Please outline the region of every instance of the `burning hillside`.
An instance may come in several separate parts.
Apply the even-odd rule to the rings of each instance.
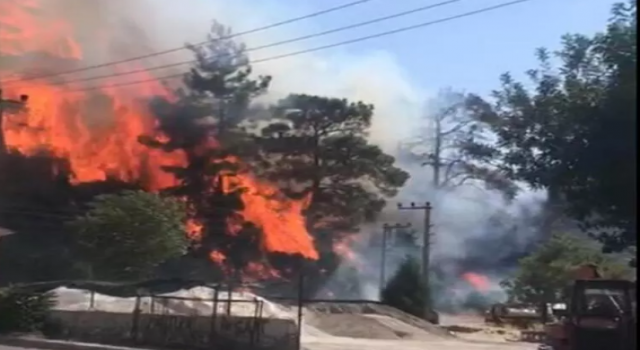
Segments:
[[[96,45],[84,45],[79,36],[98,38],[104,47],[120,47],[102,28],[95,28],[93,33],[86,33],[86,28],[77,28],[60,13],[45,6],[48,2],[41,0],[1,0],[0,5],[0,71],[4,98],[14,98],[21,94],[29,94],[28,110],[17,113],[5,113],[2,127],[7,149],[28,156],[45,150],[57,157],[67,160],[71,169],[71,182],[75,184],[105,180],[112,178],[127,182],[141,183],[149,191],[159,191],[176,185],[178,180],[162,168],[186,166],[187,156],[180,150],[168,152],[141,144],[139,139],[143,134],[163,143],[167,136],[159,132],[156,118],[147,107],[151,97],[160,96],[168,100],[174,99],[173,89],[153,80],[153,74],[137,73],[128,78],[132,80],[149,80],[149,82],[121,88],[108,87],[123,80],[105,79],[94,82],[95,89],[81,91],[87,86],[73,81],[75,75],[59,76],[56,72],[76,69],[92,65],[86,58],[94,56],[91,51]],[[254,176],[235,156],[231,161],[241,165],[239,173],[225,175],[226,187],[244,188],[241,197],[244,206],[239,214],[242,220],[254,224],[262,233],[261,245],[265,251],[301,255],[312,260],[318,257],[302,213],[308,204],[308,199],[294,200],[283,195],[277,187]],[[133,61],[102,68],[112,73],[126,72],[146,68],[140,62]]]

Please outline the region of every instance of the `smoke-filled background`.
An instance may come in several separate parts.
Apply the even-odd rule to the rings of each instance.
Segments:
[[[383,51],[329,50],[258,63],[253,66],[255,74],[273,75],[274,79],[267,95],[260,98],[260,102],[274,102],[292,92],[345,98],[374,104],[376,109],[370,140],[398,158],[398,165],[410,173],[411,178],[396,198],[392,199],[378,220],[361,228],[361,234],[351,242],[354,253],[331,277],[337,281],[357,274],[361,282],[359,295],[334,295],[340,297],[378,298],[380,248],[370,242],[380,235],[382,223],[411,223],[421,242],[423,229],[422,211],[397,211],[396,202],[422,204],[429,200],[434,207],[432,215],[432,263],[435,283],[453,290],[461,304],[470,292],[481,288],[484,293],[499,290],[498,283],[536,239],[536,226],[546,195],[524,189],[512,200],[506,200],[499,191],[485,189],[475,181],[445,191],[434,188],[432,168],[411,156],[412,150],[402,147],[406,142],[431,131],[426,121],[435,110],[431,105],[437,97],[436,93],[413,83],[391,55]],[[30,40],[3,41],[3,51],[36,51],[46,47],[57,51],[58,59],[41,55],[13,59],[6,54],[0,63],[10,71],[58,71],[119,60],[205,40],[213,19],[231,27],[237,33],[305,13],[290,5],[284,8],[273,2],[183,0],[178,3],[167,0],[145,0],[127,1],[43,0],[44,8],[38,22],[32,24],[30,33],[24,33]],[[340,33],[302,42],[248,52],[252,61],[262,59],[359,36],[372,30],[368,28],[347,33]],[[305,21],[238,38],[250,48],[318,31]],[[192,60],[193,52],[182,50],[134,62],[141,68]],[[163,70],[112,78],[110,84],[184,72],[189,64]],[[407,254],[420,254],[415,248],[396,246],[388,252],[387,279]],[[73,79],[117,73],[125,69],[118,65],[73,74]],[[91,101],[85,106],[88,117],[99,121],[102,114],[100,101]],[[8,12],[19,0],[0,0],[0,17],[21,15]],[[74,43],[54,33],[66,33],[74,37],[82,48],[81,53]],[[135,97],[140,88],[135,85],[122,89]],[[470,275],[479,275],[486,280],[476,283],[469,279]],[[95,87],[99,82],[88,81],[79,87]],[[39,11],[26,5],[24,11]],[[59,82],[65,82],[65,76],[54,78]],[[13,35],[5,28],[4,37]],[[427,141],[422,147],[432,147]]]

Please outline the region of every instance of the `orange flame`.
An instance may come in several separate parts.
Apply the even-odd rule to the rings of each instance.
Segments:
[[[198,241],[202,238],[202,234],[203,226],[199,223],[192,219],[188,219],[186,225],[186,232],[189,239],[194,241]]]
[[[6,114],[1,126],[8,148],[29,156],[44,150],[69,161],[74,183],[106,180],[111,177],[130,182],[141,182],[149,190],[154,191],[176,185],[176,178],[162,170],[162,166],[181,166],[186,164],[185,154],[178,151],[171,153],[151,149],[137,142],[140,135],[157,135],[157,125],[154,117],[147,109],[146,98],[159,95],[169,99],[173,98],[172,92],[157,81],[123,88],[106,88],[113,81],[101,80],[106,86],[95,91],[69,92],[69,88],[82,88],[71,82],[65,85],[54,84],[51,80],[43,78],[9,82],[3,87],[6,94],[29,94],[28,110],[20,113]],[[293,200],[284,196],[276,186],[258,179],[245,169],[240,175],[228,175],[229,186],[238,186],[246,189],[241,196],[245,207],[239,216],[257,226],[263,231],[263,248],[267,251],[301,255],[311,259],[319,258],[307,229],[303,213],[310,199]],[[65,62],[65,66],[81,66],[83,55],[82,47],[74,38],[74,27],[49,13],[41,6],[41,0],[3,0],[0,4],[0,57],[16,58],[16,62],[29,55],[45,54]],[[11,80],[26,69],[47,67],[48,61],[41,58],[27,66],[19,63],[0,71],[3,80]],[[186,230],[190,238],[200,238],[202,227],[198,223],[189,221]],[[113,72],[145,68],[134,63],[112,68]],[[153,78],[153,74],[136,74],[133,80]],[[222,261],[220,252],[211,252],[213,261]]]
[[[223,253],[220,252],[216,250],[212,251],[211,251],[209,256],[211,260],[219,264],[222,264],[226,258]]]
[[[490,287],[490,283],[489,279],[485,276],[477,273],[471,272],[467,272],[462,275],[462,278],[472,285],[475,290],[482,292],[488,291]]]
[[[6,55],[17,55],[34,52],[46,52],[55,57],[78,59],[82,57],[82,51],[78,44],[71,37],[72,28],[68,24],[61,20],[53,18],[37,18],[33,13],[41,13],[39,0],[4,0],[0,5],[0,39],[2,43],[1,52]]]

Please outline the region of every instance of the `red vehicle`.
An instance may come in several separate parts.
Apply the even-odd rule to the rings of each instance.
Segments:
[[[593,271],[590,273],[582,267],[572,288],[571,299],[566,310],[557,312],[562,319],[556,323],[548,325],[546,329],[546,342],[539,350],[637,350],[635,287],[635,282],[624,280],[609,280],[600,278],[594,267],[588,267]]]

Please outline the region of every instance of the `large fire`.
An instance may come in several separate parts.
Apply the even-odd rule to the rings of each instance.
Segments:
[[[120,89],[106,88],[82,92],[70,92],[69,89],[79,88],[75,83],[59,84],[60,77],[20,80],[25,71],[47,70],[48,61],[65,62],[66,67],[81,67],[85,56],[91,53],[83,51],[83,46],[75,37],[80,30],[44,9],[42,0],[0,0],[0,60],[10,60],[17,63],[4,68],[0,64],[0,75],[4,83],[2,87],[6,98],[13,98],[21,94],[29,94],[28,112],[5,115],[2,125],[7,147],[26,155],[31,155],[44,149],[69,161],[75,183],[104,180],[113,177],[126,181],[142,181],[149,190],[156,191],[175,184],[175,178],[161,170],[161,166],[185,164],[185,157],[181,152],[167,153],[151,149],[138,142],[138,136],[155,134],[156,124],[154,118],[146,108],[145,97],[160,95],[171,99],[172,92],[158,82],[150,82]],[[276,186],[256,178],[248,171],[231,177],[230,183],[247,189],[242,196],[245,208],[240,214],[246,220],[261,228],[264,234],[263,247],[267,251],[301,255],[311,259],[318,257],[302,214],[308,200],[296,201],[284,197]],[[134,62],[110,67],[113,73],[142,69]],[[198,227],[192,223],[188,229],[193,237],[197,236]],[[99,82],[106,87],[115,82],[104,79]],[[220,252],[212,252],[212,259],[220,260]],[[136,74],[132,80],[140,80],[142,75]],[[154,78],[151,73],[146,78]]]

